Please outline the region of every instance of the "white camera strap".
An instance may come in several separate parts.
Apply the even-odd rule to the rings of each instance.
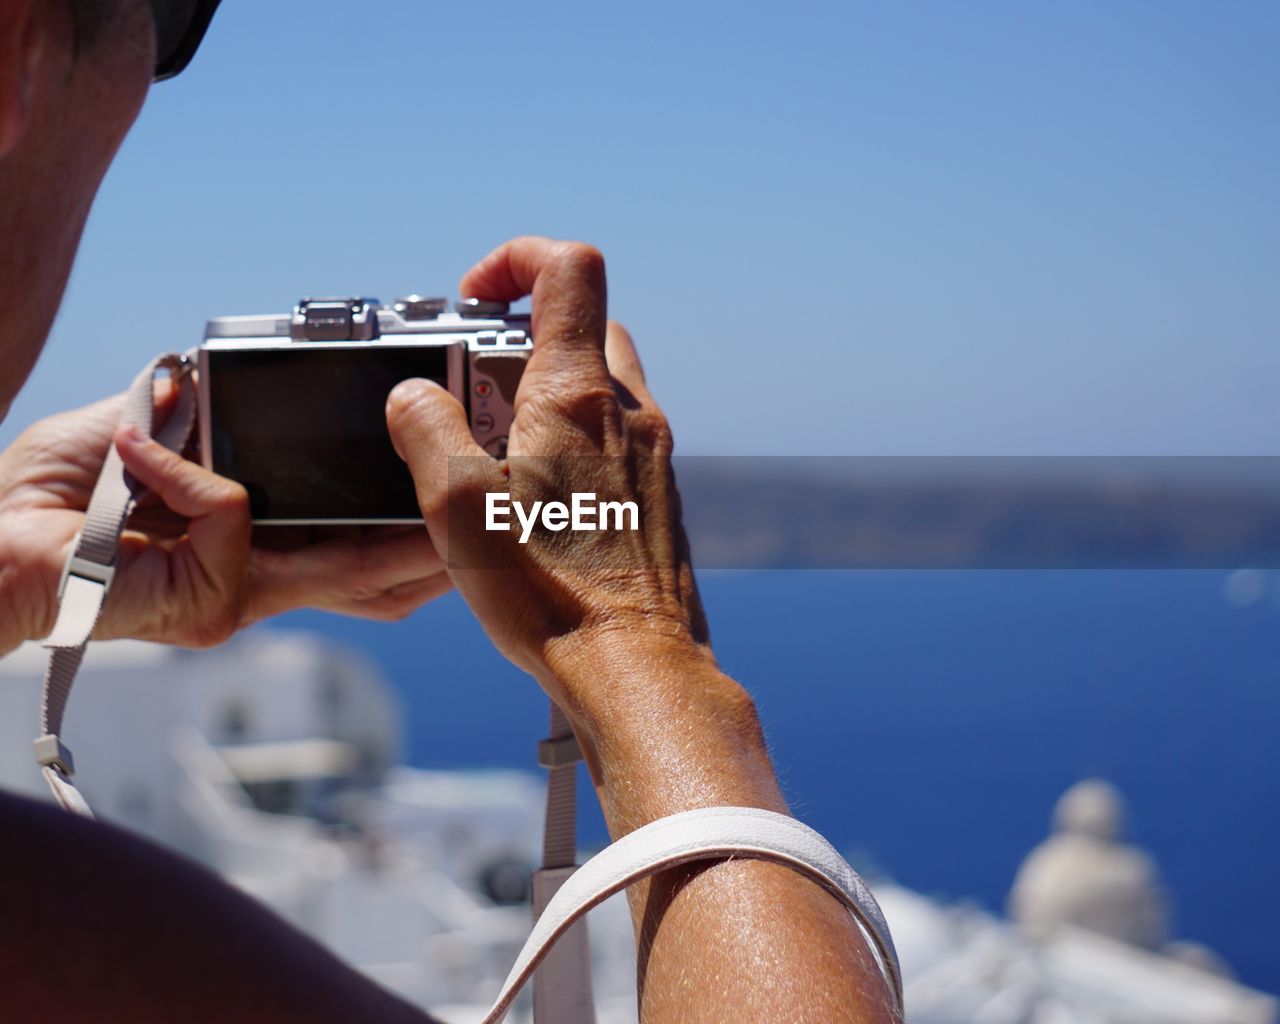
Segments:
[[[115,571],[121,533],[136,503],[135,486],[112,442],[86,510],[85,522],[72,548],[61,582],[58,615],[53,629],[42,645],[50,651],[43,687],[40,738],[35,741],[36,758],[57,802],[66,810],[92,817],[91,809],[73,784],[74,762],[60,735],[65,709],[88,642],[99,617]],[[180,451],[187,443],[195,413],[195,393],[190,377],[190,357],[170,353],[155,358],[135,379],[127,393],[120,424],[133,424],[173,451]],[[161,370],[167,370],[179,387],[178,403],[160,431],[155,431],[154,383]]]
[[[717,807],[689,811],[660,819],[626,835],[588,861],[563,883],[537,920],[498,997],[481,1024],[501,1024],[518,992],[536,969],[534,1019],[539,1024],[581,1024],[595,1019],[591,1006],[570,1008],[561,1017],[540,1016],[536,998],[539,982],[547,989],[565,987],[572,990],[577,982],[567,962],[553,967],[559,949],[549,952],[595,906],[629,886],[666,870],[700,860],[757,859],[784,865],[822,886],[849,910],[878,962],[899,1016],[903,1013],[903,996],[899,965],[888,927],[879,906],[861,878],[821,835],[789,816],[755,808]],[[580,975],[589,972],[586,964],[571,969]]]
[[[565,714],[552,702],[549,737],[539,744],[539,763],[549,771],[542,866],[533,874],[533,929],[484,1024],[500,1024],[523,985],[533,976],[535,1024],[595,1024],[585,913],[632,884],[668,869],[699,860],[731,858],[760,859],[786,865],[819,884],[848,907],[875,955],[900,1014],[903,990],[895,950],[880,908],[859,876],[820,835],[789,816],[752,808],[718,807],[685,812],[650,823],[612,844],[580,868],[576,867],[576,769],[582,755]],[[40,737],[35,743],[37,760],[59,806],[92,818],[90,807],[73,784],[74,762],[59,735],[70,692],[114,576],[121,534],[139,495],[113,444],[109,450],[64,573],[55,627],[42,644],[51,651],[43,687]],[[183,450],[195,418],[195,396],[189,355],[166,354],[152,361],[130,386],[120,424],[133,424],[173,451]],[[162,369],[179,385],[178,404],[160,431],[155,431],[154,383]]]
[[[862,879],[821,835],[789,816],[754,808],[716,807],[688,811],[655,821],[618,840],[580,867],[576,867],[575,776],[581,753],[564,712],[552,701],[550,737],[539,745],[539,761],[549,772],[542,867],[533,873],[533,929],[498,997],[481,1024],[500,1024],[523,985],[533,976],[533,1024],[595,1024],[586,913],[599,903],[637,882],[674,867],[700,860],[731,858],[762,859],[787,866],[816,882],[847,906],[873,952],[900,1014],[904,999],[896,951],[881,909]]]
[[[583,756],[564,712],[552,701],[550,705],[550,734],[539,744],[538,761],[548,771],[542,864],[532,877],[532,909],[535,924],[544,918],[548,906],[576,872],[576,766]],[[533,980],[534,1021],[561,1024],[595,1024],[587,922],[568,922],[553,949],[549,949]]]

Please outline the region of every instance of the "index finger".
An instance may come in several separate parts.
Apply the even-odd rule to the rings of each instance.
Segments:
[[[583,243],[560,241],[527,235],[508,242],[491,252],[463,277],[460,287],[462,296],[509,302],[532,295],[532,332],[535,344],[528,371],[537,376],[545,372],[570,374],[580,383],[608,384],[604,352],[607,318],[607,286],[604,256],[596,249]]]

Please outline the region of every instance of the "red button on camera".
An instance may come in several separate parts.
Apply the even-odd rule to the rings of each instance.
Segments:
[[[489,396],[492,392],[492,386],[490,382],[486,381],[479,381],[474,388],[474,392],[478,397],[485,398]]]

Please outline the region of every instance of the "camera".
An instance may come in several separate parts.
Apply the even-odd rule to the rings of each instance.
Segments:
[[[254,523],[284,525],[409,523],[422,521],[411,476],[392,446],[386,425],[385,404],[390,391],[404,379],[427,378],[444,387],[465,406],[475,442],[496,458],[505,456],[517,388],[532,347],[529,314],[511,314],[507,304],[470,299],[453,302],[414,295],[387,306],[371,298],[307,299],[283,315],[219,317],[210,320],[197,358],[200,455],[204,466],[247,487]]]

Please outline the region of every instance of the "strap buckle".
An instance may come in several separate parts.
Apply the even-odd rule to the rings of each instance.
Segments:
[[[104,593],[109,589],[116,571],[115,560],[108,564],[102,564],[92,559],[78,556],[74,548],[64,567],[59,585],[58,594],[59,602],[63,598],[69,577],[74,576],[81,579],[99,584],[103,587]]]
[[[34,741],[35,754],[37,762],[40,766],[53,768],[69,780],[74,774],[74,762],[71,752],[57,735],[47,734]]]
[[[541,740],[538,745],[538,762],[541,767],[549,769],[572,765],[583,759],[582,751],[575,736],[571,735],[562,738]]]

